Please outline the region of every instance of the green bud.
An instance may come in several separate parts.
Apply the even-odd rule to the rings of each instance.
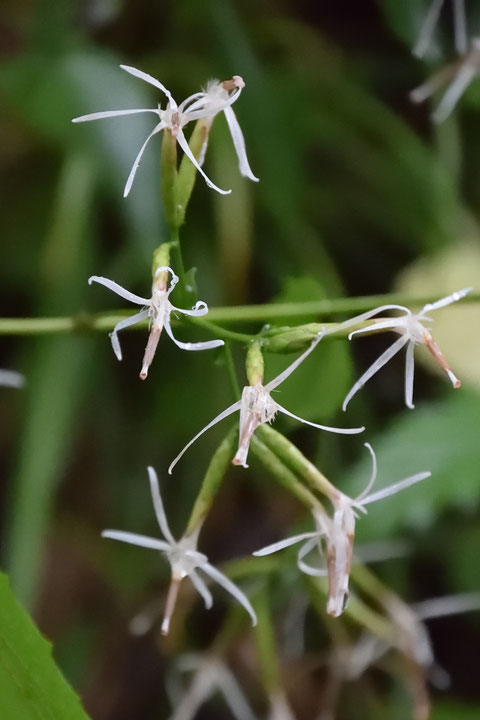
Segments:
[[[251,385],[263,384],[264,368],[264,363],[261,345],[259,341],[252,341],[248,347],[246,361],[246,372],[249,384]]]

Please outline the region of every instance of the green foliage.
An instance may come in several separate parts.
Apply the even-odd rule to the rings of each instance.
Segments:
[[[33,720],[88,720],[77,696],[68,685],[53,661],[50,644],[44,639],[24,610],[18,604],[10,589],[6,576],[0,573],[0,701],[1,712],[3,720],[17,720],[25,718]]]

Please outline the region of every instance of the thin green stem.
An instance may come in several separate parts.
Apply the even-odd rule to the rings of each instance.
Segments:
[[[411,296],[401,293],[348,298],[326,299],[317,301],[241,306],[234,306],[218,308],[211,308],[209,315],[212,321],[223,323],[242,322],[266,322],[287,318],[291,319],[302,318],[307,315],[327,317],[332,315],[361,313],[385,304],[396,304],[405,305],[411,308],[423,307],[425,304],[437,301],[439,295]],[[462,299],[462,303],[480,303],[480,292],[473,292]]]
[[[193,325],[197,325],[206,329],[212,334],[221,339],[228,340],[232,340],[243,344],[251,342],[251,341],[255,336],[237,332],[226,329],[203,318],[188,317],[188,321]]]
[[[235,369],[233,357],[229,341],[225,341],[224,350],[225,363],[228,376],[229,380],[235,400],[239,399],[241,395],[241,389],[237,377]]]
[[[254,604],[257,615],[258,621],[255,631],[256,643],[262,683],[267,695],[272,696],[278,691],[281,685],[280,676],[280,669],[278,663],[278,654],[276,644],[268,586],[264,585],[256,595]]]

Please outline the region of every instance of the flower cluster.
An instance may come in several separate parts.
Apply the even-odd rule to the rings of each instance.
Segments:
[[[364,443],[372,458],[371,478],[358,497],[351,498],[333,485],[289,442],[281,451],[272,438],[276,431],[260,426],[272,423],[278,412],[320,430],[347,435],[362,433],[365,427],[341,428],[319,424],[299,417],[276,401],[271,395],[317,348],[326,335],[350,331],[349,340],[358,335],[392,331],[399,336],[361,376],[348,393],[342,406],[345,411],[351,399],[386,363],[404,348],[406,352],[405,381],[405,404],[413,409],[414,355],[415,345],[425,345],[456,388],[460,387],[460,381],[450,367],[431,334],[431,313],[465,297],[470,287],[423,306],[416,314],[403,305],[382,305],[333,326],[328,332],[322,327],[309,335],[309,346],[275,378],[265,384],[263,375],[262,332],[252,338],[247,355],[247,383],[238,400],[221,412],[189,441],[168,467],[169,475],[189,447],[209,429],[234,413],[239,412],[238,446],[228,445],[227,462],[246,468],[251,443],[253,453],[262,442],[254,434],[270,437],[272,445],[265,448],[281,466],[283,482],[295,490],[312,512],[314,529],[274,543],[254,552],[254,556],[265,556],[301,542],[297,557],[298,571],[314,577],[325,577],[328,583],[327,614],[336,618],[344,612],[348,603],[356,520],[367,511],[365,506],[396,494],[429,477],[431,472],[420,472],[377,491],[372,491],[377,475],[376,456],[370,444]],[[210,187],[222,194],[229,192],[216,186],[202,169],[213,119],[221,112],[225,115],[237,154],[241,174],[257,182],[247,159],[243,135],[232,108],[245,85],[240,75],[224,82],[210,81],[204,89],[178,104],[162,83],[146,73],[128,66],[120,66],[126,71],[159,89],[167,99],[166,107],[108,111],[82,116],[74,120],[79,122],[139,113],[154,113],[158,121],[137,155],[126,184],[124,195],[129,193],[141,158],[151,137],[162,131],[168,132]],[[197,549],[200,531],[221,480],[208,476],[218,470],[214,455],[194,506],[186,531],[179,540],[175,540],[167,521],[155,470],[148,466],[151,495],[158,524],[162,535],[160,539],[119,530],[104,530],[102,537],[159,551],[170,565],[171,578],[165,601],[162,633],[168,633],[182,580],[188,578],[209,609],[214,601],[206,581],[214,581],[238,601],[249,615],[254,626],[258,618],[250,598]],[[110,334],[114,355],[121,361],[122,355],[118,332],[142,321],[149,321],[149,334],[140,374],[140,379],[146,379],[163,329],[178,348],[186,350],[207,350],[225,345],[221,338],[196,343],[179,341],[172,333],[171,313],[193,318],[208,314],[207,304],[200,300],[190,309],[181,309],[171,304],[170,295],[180,281],[170,264],[170,245],[179,248],[178,231],[174,240],[161,246],[154,256],[152,292],[150,299],[135,295],[112,280],[99,276],[91,276],[88,282],[101,284],[124,299],[142,307],[140,311],[118,322]],[[190,658],[184,669],[194,672],[192,683],[177,704],[172,719],[183,720],[193,717],[198,707],[221,686],[234,716],[245,718],[253,717],[237,683],[225,664],[216,658]],[[466,78],[465,67],[471,68],[473,61],[465,43],[463,69],[448,92],[438,111],[442,116],[453,107],[452,99]],[[200,154],[194,155],[182,130],[191,121],[203,122],[206,130]],[[434,1],[417,46],[417,54],[422,55],[428,45],[442,2]],[[281,690],[273,689],[270,699],[271,718],[293,717]],[[404,615],[396,624],[410,630],[416,625]],[[319,492],[333,505],[329,515],[318,497]],[[222,335],[221,329],[202,321],[206,329]],[[319,563],[309,561],[312,551],[317,551]],[[176,269],[183,280],[183,264],[180,260]],[[419,88],[415,93],[426,96],[426,89]],[[462,40],[459,33],[457,45],[459,52]],[[457,26],[462,19],[457,12]]]

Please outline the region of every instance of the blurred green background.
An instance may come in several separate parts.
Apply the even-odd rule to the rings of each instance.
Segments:
[[[3,0],[0,16],[0,156],[2,223],[0,254],[0,313],[4,316],[56,316],[123,308],[127,304],[86,280],[92,274],[108,276],[140,295],[149,295],[151,252],[168,237],[162,215],[159,165],[161,140],[155,136],[146,152],[128,200],[121,196],[134,156],[153,124],[149,115],[72,126],[70,118],[99,110],[150,107],[160,99],[151,87],[119,70],[119,63],[134,65],[160,79],[179,101],[214,77],[243,76],[247,86],[235,107],[258,186],[242,179],[223,116],[214,122],[205,168],[216,184],[234,191],[222,198],[198,180],[181,237],[186,265],[197,268],[198,297],[215,306],[384,293],[396,290],[439,297],[463,286],[480,287],[480,130],[480,80],[473,83],[453,116],[441,127],[432,127],[427,106],[411,106],[407,93],[452,54],[450,7],[445,8],[431,61],[419,62],[410,53],[428,2],[359,1],[187,0],[172,2],[105,0]],[[105,526],[156,535],[145,467],[156,466],[174,534],[181,534],[208,461],[228,427],[228,422],[206,434],[169,478],[165,468],[192,435],[233,400],[221,352],[182,353],[163,336],[147,382],[137,379],[147,333],[139,330],[122,336],[124,359],[118,364],[106,333],[0,339],[0,367],[22,370],[29,383],[23,392],[1,389],[0,438],[2,564],[17,596],[54,644],[55,658],[94,720],[146,720],[170,716],[163,681],[172,658],[181,651],[209,647],[229,601],[219,592],[208,615],[197,602],[190,618],[165,643],[156,629],[139,639],[128,632],[130,618],[165,592],[169,568],[154,554],[99,539]],[[353,400],[345,417],[339,408],[351,383],[387,345],[383,337],[327,344],[282,386],[278,402],[310,420],[335,425],[365,425],[378,457],[381,485],[429,468],[433,478],[371,511],[358,525],[358,541],[407,537],[411,554],[374,568],[407,601],[480,589],[479,307],[471,305],[439,312],[435,336],[464,385],[457,394],[419,350],[417,357],[414,413],[403,407],[403,357],[392,362]],[[200,546],[214,563],[244,555],[282,536],[305,516],[302,509],[253,463],[249,472],[232,469],[207,521]],[[476,613],[429,623],[437,661],[450,673],[451,687],[434,695],[434,719],[468,720],[480,712],[478,681],[480,615]],[[370,472],[362,439],[317,433],[279,417],[277,423],[342,491],[359,492]],[[337,718],[408,718],[409,701],[394,673],[367,676],[342,690]],[[327,676],[319,670],[309,681],[289,682],[289,667],[301,678],[310,677],[305,657],[290,660],[278,645],[289,698],[300,720],[319,714]],[[309,618],[308,653],[324,657],[328,643],[317,619]],[[279,373],[293,356],[266,356],[266,379]],[[197,717],[230,718],[219,700]],[[471,32],[480,27],[479,9],[467,2]],[[245,349],[236,345],[234,352],[241,383]],[[255,673],[251,647],[243,659],[246,675]],[[190,328],[176,331],[183,340],[196,333]],[[258,325],[238,325],[240,329],[256,333]]]

